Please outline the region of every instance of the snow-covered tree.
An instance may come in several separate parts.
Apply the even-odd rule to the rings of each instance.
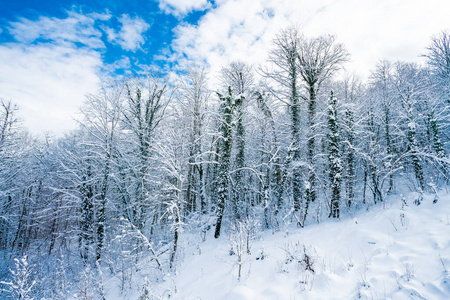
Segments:
[[[337,103],[337,99],[332,92],[328,103],[328,132],[327,136],[328,152],[329,174],[329,178],[331,186],[330,217],[339,218],[340,214],[341,182],[342,181],[343,163],[341,155],[340,135],[341,131],[338,125]]]
[[[123,85],[116,83],[109,85],[103,85],[98,95],[88,95],[86,104],[82,109],[84,120],[80,123],[83,129],[87,132],[88,143],[88,160],[91,164],[95,164],[96,172],[88,168],[82,183],[82,195],[87,199],[82,201],[82,209],[88,210],[82,216],[86,218],[87,226],[92,226],[91,208],[93,207],[96,241],[96,260],[100,260],[104,242],[106,222],[106,208],[108,200],[108,194],[110,190],[110,179],[112,171],[112,166],[117,147],[117,141],[116,136],[119,129],[120,119],[122,112],[122,103]]]
[[[306,206],[317,199],[317,178],[315,166],[316,138],[316,127],[317,122],[316,118],[317,102],[317,96],[321,86],[325,80],[329,79],[340,69],[342,64],[348,60],[349,56],[346,50],[342,44],[337,43],[334,36],[327,35],[314,38],[309,38],[301,37],[297,56],[297,61],[299,73],[305,86],[305,99],[307,103],[308,116],[307,141],[307,149],[308,179],[305,191]],[[305,210],[305,216],[308,211]]]
[[[233,127],[233,116],[235,103],[243,101],[243,95],[236,100],[231,88],[229,86],[227,95],[217,94],[220,100],[219,117],[219,131],[220,135],[218,141],[218,154],[219,158],[218,162],[217,193],[217,218],[214,238],[220,237],[221,228],[225,207],[229,200],[230,190],[229,192],[230,182],[230,177],[231,153],[233,141],[232,133]]]
[[[33,289],[36,284],[36,279],[34,281],[33,266],[29,264],[27,256],[26,255],[19,259],[17,257],[15,260],[15,268],[10,270],[11,274],[11,281],[7,282],[0,281],[0,283],[7,286],[7,290],[9,293],[12,299],[27,300],[31,300],[33,293]]]
[[[441,93],[442,100],[446,101],[448,104],[450,101],[450,34],[444,31],[439,34],[433,37],[431,43],[427,49],[428,51],[426,55],[429,64],[431,68],[435,86]]]
[[[233,139],[235,146],[235,153],[233,163],[232,177],[233,181],[232,196],[232,201],[234,216],[236,220],[240,220],[246,213],[245,194],[249,193],[244,183],[247,180],[244,168],[246,160],[245,154],[246,148],[246,131],[244,123],[245,121],[245,109],[252,93],[254,78],[251,66],[239,61],[237,62],[232,62],[229,66],[222,68],[222,80],[224,85],[231,88],[232,92],[236,95],[236,99],[233,110],[233,122],[234,126]]]
[[[125,215],[136,227],[142,230],[150,217],[154,215],[153,224],[163,212],[162,208],[159,204],[151,202],[151,195],[154,188],[149,180],[151,169],[152,145],[155,139],[156,131],[162,120],[167,106],[172,96],[172,91],[168,89],[166,82],[158,78],[147,77],[147,80],[141,81],[137,79],[126,84],[126,101],[123,114],[123,129],[129,131],[127,142],[122,146],[121,157],[121,166],[126,166],[122,171],[122,177],[119,182],[121,192],[125,193],[123,196]]]
[[[188,68],[187,72],[182,79],[179,88],[179,100],[182,110],[187,121],[186,127],[189,132],[189,162],[185,196],[187,209],[185,213],[192,213],[199,209],[205,215],[207,211],[207,199],[206,182],[207,156],[205,155],[206,149],[206,128],[208,120],[208,102],[211,93],[208,88],[207,75],[207,69],[193,65]]]
[[[278,99],[287,105],[290,119],[290,129],[291,139],[288,152],[287,165],[290,170],[288,173],[292,188],[293,207],[296,212],[302,210],[302,196],[303,186],[302,182],[303,178],[301,170],[302,161],[301,152],[301,135],[302,137],[300,114],[301,107],[300,98],[300,72],[298,62],[298,56],[302,35],[296,27],[290,27],[280,31],[274,39],[274,47],[269,53],[269,62],[273,65],[272,69],[266,70],[264,72],[265,77],[273,81],[275,86],[271,88],[272,94]]]

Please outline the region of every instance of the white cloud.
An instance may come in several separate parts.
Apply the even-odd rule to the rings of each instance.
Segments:
[[[205,10],[211,7],[211,4],[206,0],[159,0],[159,8],[169,14],[173,14],[176,16],[185,15],[190,12],[193,11]]]
[[[102,68],[102,80],[105,80],[106,82],[111,81],[117,80],[126,79],[127,76],[131,76],[133,75],[132,68],[132,64],[129,57],[123,56],[121,57],[123,58],[118,59],[114,62],[109,64],[104,64]]]
[[[41,17],[34,21],[22,18],[15,22],[11,22],[8,30],[18,42],[0,44],[0,64],[2,71],[0,75],[0,99],[11,100],[20,106],[19,114],[23,118],[25,126],[34,133],[49,131],[59,134],[66,130],[73,129],[76,123],[73,119],[85,99],[86,94],[97,93],[100,73],[114,73],[117,68],[128,68],[131,62],[127,57],[109,65],[105,65],[102,60],[101,54],[105,46],[101,39],[102,31],[95,26],[97,21],[108,21],[112,16],[108,13],[93,13],[85,15],[73,12],[68,12],[68,16],[62,19],[46,17]],[[139,18],[131,18],[126,14],[118,19],[122,24],[121,30],[117,33],[113,32],[115,42],[125,49],[135,51],[144,41],[142,34],[150,26]]]
[[[184,56],[199,61],[205,61],[211,65],[213,73],[218,71],[222,65],[237,59],[256,64],[266,62],[267,53],[272,47],[272,40],[280,29],[292,24],[299,25],[306,36],[315,36],[329,33],[337,35],[337,40],[345,45],[352,55],[352,60],[347,69],[365,77],[380,59],[394,60],[421,61],[420,55],[429,42],[430,36],[439,32],[448,26],[448,12],[450,8],[450,2],[439,0],[422,1],[418,0],[411,1],[371,0],[362,1],[354,0],[325,0],[309,1],[287,0],[218,0],[216,8],[207,12],[197,26],[182,24],[175,29],[176,37],[171,47],[179,54],[172,59],[180,59]]]
[[[24,43],[31,43],[39,39],[54,42],[58,44],[67,44],[80,43],[91,48],[104,48],[105,46],[101,40],[102,32],[94,28],[94,24],[96,20],[104,20],[110,17],[108,14],[99,14],[85,15],[73,12],[68,12],[68,17],[64,19],[41,17],[38,20],[34,21],[22,18],[17,22],[11,22],[9,31],[17,41]]]
[[[95,20],[107,20],[110,16],[106,14],[95,14],[85,15],[69,12],[68,17],[63,19],[42,17],[35,21],[24,19],[11,23],[9,30],[18,42],[14,43],[5,43],[0,46],[0,64],[2,68],[0,75],[0,99],[11,100],[19,106],[19,113],[26,127],[34,133],[41,133],[45,131],[50,131],[60,134],[65,130],[73,129],[75,125],[73,117],[85,99],[86,94],[96,92],[99,80],[98,75],[103,65],[99,49],[106,47],[101,40],[101,32],[94,27]]]
[[[52,131],[57,133],[74,128],[75,124],[72,118],[83,102],[87,93],[95,93],[97,89],[99,80],[97,75],[102,62],[98,53],[93,51],[74,49],[61,46],[25,46],[17,44],[8,44],[0,46],[0,64],[2,68],[0,75],[0,97],[6,100],[11,100],[20,106],[19,114],[24,120],[25,126],[33,132],[38,133],[45,131]]]
[[[145,41],[143,35],[143,33],[149,29],[150,25],[148,24],[142,19],[138,17],[132,18],[128,15],[124,14],[119,19],[119,21],[122,25],[120,31],[116,33],[113,29],[109,28],[105,29],[108,37],[108,41],[120,45],[124,50],[131,51],[135,51],[140,48]]]

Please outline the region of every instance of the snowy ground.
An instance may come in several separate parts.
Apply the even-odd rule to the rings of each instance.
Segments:
[[[362,210],[352,217],[348,216],[339,221],[335,220],[327,220],[322,223],[298,229],[294,227],[273,233],[270,231],[264,232],[251,243],[251,255],[244,254],[241,279],[238,278],[237,255],[230,255],[230,236],[225,235],[218,240],[213,239],[211,231],[203,243],[200,235],[191,236],[183,243],[181,259],[176,275],[167,275],[164,282],[158,285],[159,295],[172,294],[172,299],[319,299],[450,299],[450,195],[443,195],[435,205],[432,196],[426,197],[420,207],[413,204],[414,194],[406,198],[407,205],[402,209],[402,199],[391,199],[384,206],[371,207],[369,211]],[[310,260],[308,268],[306,254]]]

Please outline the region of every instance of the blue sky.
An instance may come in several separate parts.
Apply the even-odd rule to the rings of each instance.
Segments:
[[[208,64],[210,71],[210,78],[215,79],[221,67],[234,60],[243,60],[257,67],[266,64],[268,51],[273,47],[272,41],[279,30],[293,24],[298,25],[306,36],[333,34],[351,52],[351,61],[346,66],[347,71],[366,78],[379,60],[402,60],[423,63],[422,55],[432,36],[450,28],[448,16],[450,4],[448,0],[252,0],[97,0],[60,1],[52,0],[0,0],[0,99],[14,101],[19,107],[24,126],[37,135],[48,130],[58,135],[77,126],[74,119],[87,94],[96,94],[102,81],[114,76],[132,76],[161,71],[168,72],[180,68],[193,61]]]
[[[149,0],[117,0],[113,1],[105,0],[80,0],[76,1],[60,0],[38,1],[34,0],[6,1],[0,3],[0,43],[16,43],[25,42],[33,45],[57,43],[60,37],[50,36],[51,33],[33,35],[26,39],[20,37],[17,28],[20,23],[27,23],[30,27],[44,23],[48,24],[52,21],[60,20],[59,24],[69,22],[70,18],[79,22],[76,29],[87,27],[91,29],[85,35],[93,35],[101,41],[103,45],[87,44],[78,39],[74,44],[80,48],[89,47],[99,52],[104,63],[110,65],[116,65],[125,59],[129,60],[127,67],[109,70],[122,75],[126,71],[135,75],[145,72],[152,66],[167,68],[167,61],[161,59],[170,53],[170,45],[174,35],[173,30],[179,23],[197,24],[198,20],[206,13],[206,9],[214,7],[212,2],[208,5],[199,6],[197,11],[195,6],[191,9],[181,10],[169,5],[161,6],[161,2]],[[139,39],[122,39],[120,31],[126,25],[136,30],[135,34],[143,37]],[[88,15],[88,20],[81,18]],[[64,38],[70,41],[70,36]],[[46,22],[39,22],[47,18]],[[57,26],[51,30],[58,30]],[[22,28],[27,31],[31,28]]]

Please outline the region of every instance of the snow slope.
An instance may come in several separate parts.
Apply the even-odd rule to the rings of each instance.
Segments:
[[[340,220],[327,220],[322,223],[302,228],[290,227],[273,234],[269,231],[261,233],[251,244],[251,254],[243,256],[242,277],[238,278],[237,255],[230,255],[230,236],[225,235],[216,241],[210,231],[204,243],[199,235],[190,235],[186,233],[180,262],[176,275],[166,275],[163,290],[172,294],[172,299],[319,299],[450,299],[450,211],[450,195],[442,195],[437,203],[433,204],[433,196],[426,196],[422,204],[418,206],[413,204],[415,194],[406,198],[407,206],[403,207],[401,198],[390,199],[383,205],[371,207],[369,211],[361,211],[352,217],[348,216]],[[308,271],[306,254],[310,262]]]

